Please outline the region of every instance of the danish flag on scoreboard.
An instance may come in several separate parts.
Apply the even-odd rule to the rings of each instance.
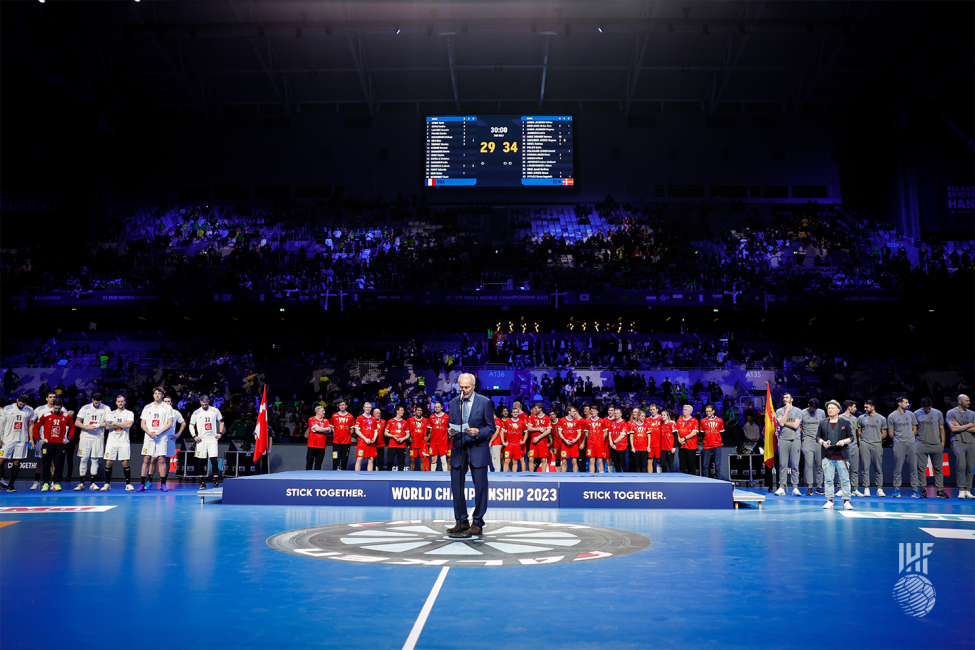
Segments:
[[[948,454],[949,453],[945,452],[943,458],[943,474],[950,477],[950,466],[949,461]],[[929,477],[934,477],[934,471],[932,463],[929,456],[927,461],[926,476]]]
[[[574,182],[572,178],[563,178],[562,181],[562,185],[565,186],[573,186]]]

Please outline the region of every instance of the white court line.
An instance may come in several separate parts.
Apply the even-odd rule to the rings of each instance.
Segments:
[[[427,598],[415,623],[403,647],[403,650],[413,650],[420,635],[427,619],[441,588],[450,567],[443,567],[430,593]]]
[[[970,540],[975,541],[975,530],[959,529],[927,528],[922,527],[919,529],[935,537],[941,538]]]

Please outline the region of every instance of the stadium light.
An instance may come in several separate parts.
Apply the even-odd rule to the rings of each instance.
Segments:
[[[600,23],[597,27],[597,29],[600,34],[604,33],[604,23]]]
[[[398,26],[395,30],[395,34],[398,35],[402,34],[401,33],[401,28],[399,27]]]

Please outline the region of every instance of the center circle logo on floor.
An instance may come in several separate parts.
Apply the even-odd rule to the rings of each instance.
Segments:
[[[648,548],[652,541],[641,535],[626,531],[570,523],[487,520],[482,535],[476,538],[458,539],[448,537],[444,530],[455,523],[451,520],[429,519],[336,524],[293,530],[274,535],[267,540],[268,545],[280,551],[305,557],[357,563],[408,566],[455,566],[478,567],[529,566],[578,563],[628,555]]]

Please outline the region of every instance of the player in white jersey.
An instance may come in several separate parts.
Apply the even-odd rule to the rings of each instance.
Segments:
[[[29,429],[33,416],[33,409],[27,405],[28,395],[22,393],[14,404],[7,405],[0,413],[0,484],[9,492],[16,492],[14,485],[20,470],[20,462],[27,457],[30,436]],[[4,480],[4,475],[8,461],[12,461],[11,476],[9,481]]]
[[[183,419],[183,414],[173,407],[173,423],[165,434],[170,437],[166,443],[166,458],[169,462],[166,466],[167,471],[172,469],[172,463],[173,459],[176,455],[176,441],[183,433],[189,423]],[[160,474],[159,481],[159,485],[163,492],[167,492],[166,483],[166,474]],[[173,397],[163,397],[163,404],[173,405]],[[175,430],[178,423],[179,431]]]
[[[110,406],[102,403],[103,396],[100,392],[92,393],[92,402],[80,408],[75,419],[76,427],[79,433],[78,455],[80,459],[80,465],[79,469],[80,481],[74,491],[85,491],[86,474],[90,468],[90,490],[99,490],[96,481],[100,460],[104,454],[104,431],[105,419],[111,412]]]
[[[126,491],[134,491],[131,481],[130,457],[131,451],[129,434],[135,419],[134,413],[126,408],[126,399],[124,395],[118,395],[115,401],[117,408],[106,417],[105,424],[108,431],[108,438],[105,451],[105,484],[101,491],[109,491],[112,477],[113,462],[117,460],[122,462]]]
[[[43,459],[43,452],[42,445],[35,441],[34,446],[34,454],[36,462],[34,478],[35,480],[29,490],[37,490],[41,487],[41,483]],[[54,401],[57,395],[54,391],[49,391],[45,397],[46,403],[34,410],[34,414],[32,422],[36,422],[46,414],[53,411],[53,407]],[[54,459],[48,458],[46,462],[53,463]],[[44,435],[42,431],[41,438]]]
[[[160,475],[163,479],[161,489],[165,488],[165,477],[168,464],[169,430],[173,427],[175,416],[171,405],[163,401],[164,391],[160,386],[153,390],[154,401],[143,408],[141,416],[141,425],[146,434],[142,452],[144,457],[141,476],[142,480],[136,491],[142,492],[146,490],[151,479],[153,460],[158,464]]]
[[[217,442],[224,433],[224,424],[222,415],[219,410],[209,405],[209,397],[202,394],[199,399],[200,407],[192,415],[190,421],[191,434],[196,442],[196,458],[202,459],[204,466],[201,476],[200,489],[206,489],[207,478],[213,473],[215,477],[213,481],[214,488],[218,488],[222,478],[222,472],[219,468],[219,454]]]

